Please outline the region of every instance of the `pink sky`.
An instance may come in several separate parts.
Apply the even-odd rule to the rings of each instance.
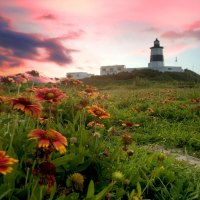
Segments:
[[[147,67],[149,60],[150,48],[157,37],[164,48],[165,65],[178,65],[193,70],[200,74],[200,16],[199,12],[200,4],[199,0],[138,0],[55,0],[36,0],[32,1],[24,0],[7,0],[0,3],[0,74],[9,74],[22,72],[34,69],[50,77],[63,77],[69,72],[85,71],[90,73],[99,74],[100,70],[100,66],[106,65],[123,64],[127,67]],[[178,62],[174,63],[176,57],[178,58]]]

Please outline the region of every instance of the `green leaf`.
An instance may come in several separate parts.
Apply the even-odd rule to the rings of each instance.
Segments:
[[[0,196],[0,200],[2,199],[13,190],[10,189],[8,190],[2,194]]]
[[[69,154],[71,155],[66,155],[58,158],[52,161],[52,162],[56,167],[60,167],[58,166],[63,165],[70,161],[74,159],[75,155],[76,154]]]
[[[115,183],[116,182],[114,182],[110,184],[100,192],[96,195],[95,196],[94,200],[99,200],[103,199],[106,195],[112,188]]]
[[[65,199],[66,200],[78,200],[79,198],[79,194],[77,193],[72,193],[68,195]]]
[[[140,197],[142,194],[141,186],[139,182],[137,182],[137,192]]]
[[[72,183],[70,177],[68,177],[66,181],[66,185],[67,187],[71,187],[72,185]]]
[[[67,197],[64,195],[61,196],[56,199],[57,200],[66,200]]]
[[[86,196],[86,200],[88,198],[92,198],[94,195],[95,191],[94,187],[94,183],[93,180],[91,180],[88,187],[87,195]]]
[[[53,200],[53,198],[56,192],[57,187],[56,182],[53,187],[53,189],[50,196],[49,200]]]

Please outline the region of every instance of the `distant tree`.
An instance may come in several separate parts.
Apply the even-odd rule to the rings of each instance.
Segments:
[[[31,71],[26,72],[32,76],[37,77],[39,77],[39,72],[35,70],[31,70]]]
[[[66,74],[66,77],[70,79],[73,77],[71,74]]]

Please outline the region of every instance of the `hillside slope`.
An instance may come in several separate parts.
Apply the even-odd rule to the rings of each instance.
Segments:
[[[114,84],[119,85],[129,85],[131,84],[137,86],[147,86],[153,84],[166,85],[164,84],[173,85],[177,85],[181,87],[192,87],[199,83],[200,83],[200,75],[192,71],[186,69],[184,72],[167,72],[163,73],[158,71],[148,69],[145,69],[141,70],[136,70],[130,73],[126,72],[124,72],[114,75],[99,76],[95,76],[88,78],[84,79],[84,83],[85,82],[92,85],[102,87],[107,87]]]

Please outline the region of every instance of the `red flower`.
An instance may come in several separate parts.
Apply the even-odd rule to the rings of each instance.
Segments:
[[[39,179],[39,184],[42,185],[46,185],[48,186],[47,191],[51,192],[51,191],[53,188],[54,184],[56,181],[55,177],[56,173],[56,168],[54,164],[50,162],[46,161],[44,161],[35,168],[34,167],[33,174],[33,175],[37,176],[41,179]]]
[[[43,89],[38,89],[34,91],[36,95],[36,98],[42,101],[44,101],[52,103],[57,103],[62,99],[66,97],[62,91],[57,88],[41,88]]]
[[[110,114],[105,112],[103,109],[98,107],[99,106],[94,105],[90,107],[88,107],[88,113],[89,113],[94,116],[100,118],[98,119],[110,118]]]
[[[4,151],[0,151],[0,173],[5,175],[6,174],[11,172],[12,171],[12,167],[8,166],[10,164],[14,164],[12,163],[18,162],[18,160],[8,157],[10,156],[5,155],[5,152]]]
[[[10,99],[10,101],[12,104],[12,109],[20,110],[25,113],[33,116],[39,116],[41,114],[42,110],[42,108],[40,104],[35,102],[32,102],[30,99],[22,97],[18,97],[20,98]]]
[[[46,131],[41,129],[35,129],[31,131],[28,136],[31,139],[37,139],[38,141],[38,143],[37,144],[39,148],[48,149],[52,147],[54,148],[61,153],[61,154],[66,152],[67,140],[62,134],[56,131],[51,129]]]

